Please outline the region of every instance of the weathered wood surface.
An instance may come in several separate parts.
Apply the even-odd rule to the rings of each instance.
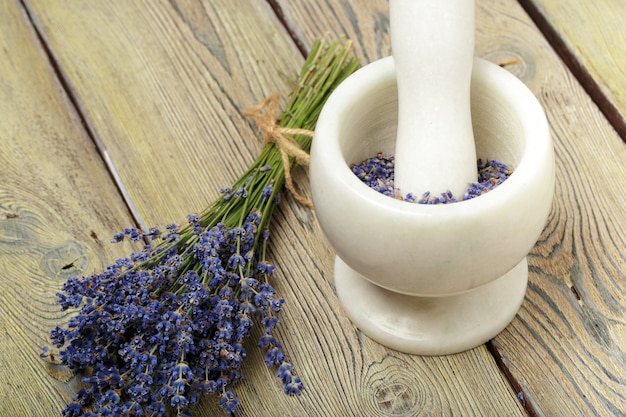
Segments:
[[[0,384],[0,416],[55,415],[76,387],[76,380],[60,381],[66,374],[41,362],[37,355],[49,328],[68,319],[53,306],[55,293],[69,273],[93,273],[124,252],[124,248],[107,244],[109,236],[133,222],[120,195],[128,198],[134,217],[151,226],[183,221],[186,214],[204,207],[250,163],[261,147],[255,127],[240,112],[275,91],[286,95],[303,59],[296,45],[306,48],[324,32],[348,34],[364,64],[390,53],[386,0],[309,2],[260,1],[94,1],[25,0],[26,15],[17,1],[4,3],[0,14],[2,51],[1,80],[0,263],[6,278],[0,281],[0,370],[7,383]],[[332,256],[312,213],[286,198],[274,218],[271,258],[278,266],[276,289],[288,300],[280,332],[290,358],[308,387],[300,397],[287,397],[255,349],[251,349],[244,379],[235,389],[242,402],[237,415],[260,416],[354,415],[521,416],[531,413],[548,416],[620,415],[626,409],[624,259],[623,254],[626,149],[621,141],[514,0],[486,0],[478,3],[477,54],[507,66],[537,94],[548,112],[557,151],[557,197],[548,225],[531,258],[531,286],[519,316],[493,343],[492,349],[510,373],[514,387],[522,389],[530,409],[524,410],[509,382],[486,347],[447,357],[427,358],[405,355],[386,349],[357,332],[342,312],[332,289]],[[37,27],[65,83],[60,84],[30,25]],[[198,416],[221,415],[211,397],[196,411]],[[93,142],[103,153],[113,175],[109,176]],[[306,176],[300,171],[299,184],[307,193]],[[123,193],[117,192],[110,177],[116,178]],[[67,95],[75,100],[83,125]]]
[[[520,1],[542,28],[546,36],[550,37],[554,47],[573,70],[584,81],[586,89],[623,137],[626,137],[626,37],[623,30],[626,25],[626,2],[611,0],[586,1],[544,0],[522,0]]]
[[[39,358],[41,348],[47,344],[47,334],[50,328],[69,319],[69,314],[61,313],[55,302],[55,294],[68,277],[88,271],[102,269],[109,262],[127,253],[130,248],[108,244],[112,230],[122,228],[132,220],[106,168],[48,61],[27,18],[17,2],[4,1],[0,3],[0,298],[0,416],[55,416],[77,388],[77,379],[69,381],[67,371],[57,366],[48,365]]]

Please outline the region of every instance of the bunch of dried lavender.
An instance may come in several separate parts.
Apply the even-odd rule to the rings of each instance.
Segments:
[[[246,357],[244,343],[254,323],[260,324],[264,330],[257,346],[265,351],[265,363],[275,368],[287,394],[299,394],[304,386],[284,357],[281,343],[273,336],[284,301],[269,283],[275,267],[266,260],[269,221],[291,161],[275,143],[268,142],[254,163],[231,187],[223,189],[220,197],[199,215],[189,215],[187,226],[167,225],[165,233],[153,228],[146,232],[131,227],[116,235],[113,240],[150,241],[140,251],[117,261],[101,273],[68,279],[58,296],[61,308],[79,308],[65,328],[57,327],[51,331],[51,338],[63,363],[76,373],[82,372],[85,385],[63,411],[63,416],[144,416],[191,415],[190,405],[197,403],[202,395],[215,394],[225,412],[231,412],[239,404],[229,387],[242,377],[241,366]],[[339,41],[328,43],[318,39],[301,71],[297,88],[291,95],[287,109],[278,120],[278,127],[312,129],[328,96],[335,87],[358,67],[358,61],[351,56],[350,43]],[[292,138],[305,151],[310,148],[311,137],[300,135]],[[44,347],[43,358],[49,358],[53,351]]]

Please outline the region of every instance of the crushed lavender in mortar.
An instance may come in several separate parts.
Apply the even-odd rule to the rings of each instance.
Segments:
[[[418,201],[411,192],[402,197],[394,186],[394,155],[384,155],[379,152],[376,156],[365,160],[360,163],[351,165],[351,170],[360,180],[371,188],[385,195],[410,202],[416,202],[420,204],[445,204],[472,199],[493,189],[506,180],[512,174],[512,169],[502,162],[495,160],[487,160],[477,159],[478,181],[470,184],[460,200],[449,191],[443,193],[439,196],[433,195],[429,192],[424,193]]]

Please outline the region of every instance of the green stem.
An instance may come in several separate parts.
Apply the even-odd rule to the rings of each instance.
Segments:
[[[330,94],[342,81],[359,67],[359,61],[351,55],[352,48],[351,43],[337,40],[328,44],[323,40],[316,40],[299,76],[298,86],[289,97],[286,109],[278,119],[278,125],[282,127],[313,130],[323,106]],[[258,228],[259,232],[267,229],[276,202],[276,198],[284,185],[285,173],[280,150],[274,143],[267,143],[248,170],[233,183],[231,194],[245,186],[249,192],[247,198],[222,195],[200,213],[200,224],[203,229],[211,228],[221,221],[227,228],[241,226],[246,216],[253,210],[259,210],[262,215]],[[156,245],[155,254],[148,260],[136,266],[147,269],[159,263],[173,249],[187,260],[183,265],[186,270],[195,268],[191,251],[198,238],[190,224],[180,230],[180,237],[176,242],[164,241]],[[300,134],[292,137],[305,152],[310,150],[312,138]],[[264,202],[262,192],[268,184],[272,184],[273,189],[270,197]],[[261,232],[256,234],[254,248],[258,249]],[[266,166],[270,169],[264,172],[260,169]],[[290,165],[289,170],[294,161],[290,157]]]

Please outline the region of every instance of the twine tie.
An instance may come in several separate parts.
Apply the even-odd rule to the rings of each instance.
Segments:
[[[310,155],[300,147],[293,137],[295,135],[313,137],[314,132],[306,129],[292,128],[280,126],[276,123],[276,114],[279,98],[278,94],[273,94],[258,104],[248,109],[244,110],[243,115],[254,119],[258,127],[263,133],[264,145],[271,143],[275,144],[280,152],[285,174],[285,186],[294,198],[301,204],[310,208],[314,207],[311,200],[301,195],[295,188],[291,174],[291,163],[289,158],[292,157],[298,165],[309,166]]]

